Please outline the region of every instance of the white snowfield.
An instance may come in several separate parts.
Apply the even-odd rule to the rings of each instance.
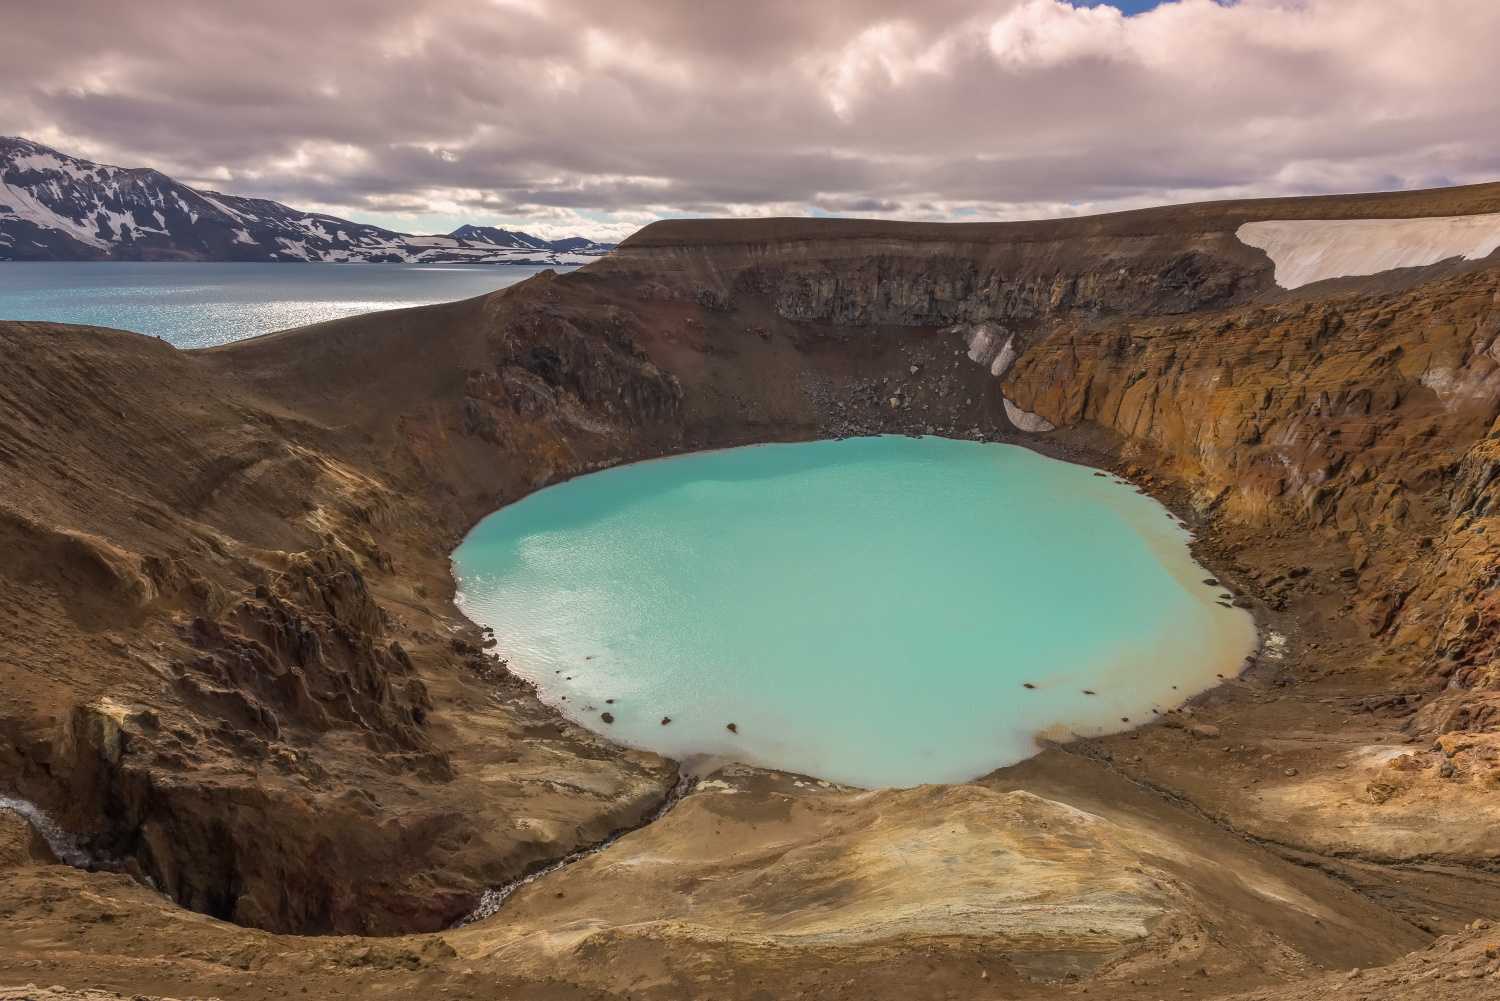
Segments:
[[[1002,397],[1005,411],[1010,423],[1020,430],[1032,433],[1040,433],[1055,430],[1055,425],[1036,414],[1022,409],[1007,397]]]
[[[1319,281],[1346,276],[1365,276],[1399,268],[1424,266],[1459,257],[1472,261],[1487,257],[1500,246],[1500,214],[1398,219],[1333,220],[1283,220],[1245,223],[1235,234],[1245,244],[1265,250],[1275,265],[1275,283],[1288,290]]]

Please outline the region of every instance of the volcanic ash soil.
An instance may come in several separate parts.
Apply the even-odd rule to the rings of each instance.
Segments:
[[[1500,697],[1496,468],[1500,468],[1500,274],[1493,256],[1279,289],[1268,258],[1233,235],[1249,220],[1463,215],[1500,210],[1500,187],[1207,205],[1044,223],[949,227],[836,220],[673,221],[648,227],[598,263],[465,302],[356,317],[193,353],[123,331],[0,322],[0,793],[45,812],[51,843],[13,811],[0,809],[0,979],[5,997],[414,996],[577,998],[1008,997],[1477,998],[1498,996]],[[663,814],[684,769],[572,725],[508,670],[505,651],[457,611],[447,555],[479,517],[546,484],[622,462],[702,448],[875,433],[932,433],[1010,442],[1105,469],[1157,497],[1196,532],[1196,556],[1260,626],[1265,643],[1240,676],[1124,735],[1049,744],[1033,759],[962,785],[869,791],[735,765],[691,776],[684,797]],[[577,853],[578,861],[519,887],[490,918],[463,924],[486,893]],[[1024,411],[1055,427],[1032,434],[1006,416]]]

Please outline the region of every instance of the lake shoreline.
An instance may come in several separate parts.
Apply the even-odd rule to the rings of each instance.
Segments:
[[[277,331],[376,311],[462,300],[504,288],[547,270],[567,272],[577,267],[512,264],[378,264],[277,269],[280,264],[305,265],[318,262],[0,262],[0,320],[61,322],[126,330],[158,337],[183,349],[211,347]]]

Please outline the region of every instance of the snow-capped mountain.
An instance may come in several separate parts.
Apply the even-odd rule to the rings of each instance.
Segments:
[[[474,244],[511,249],[555,249],[556,245],[524,233],[491,227],[465,225],[449,234],[450,237]]]
[[[75,158],[25,139],[0,137],[0,260],[297,261],[580,265],[605,254],[612,246],[577,238],[549,242],[523,233],[488,227],[464,226],[444,237],[399,233],[322,214],[302,212],[273,201],[238,197],[190,188],[157,171],[102,165]]]

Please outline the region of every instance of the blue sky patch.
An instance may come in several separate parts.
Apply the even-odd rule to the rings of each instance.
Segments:
[[[1074,7],[1082,7],[1113,6],[1127,16],[1131,16],[1151,10],[1172,0],[1068,0]],[[1235,0],[1215,0],[1222,6],[1232,6]]]

